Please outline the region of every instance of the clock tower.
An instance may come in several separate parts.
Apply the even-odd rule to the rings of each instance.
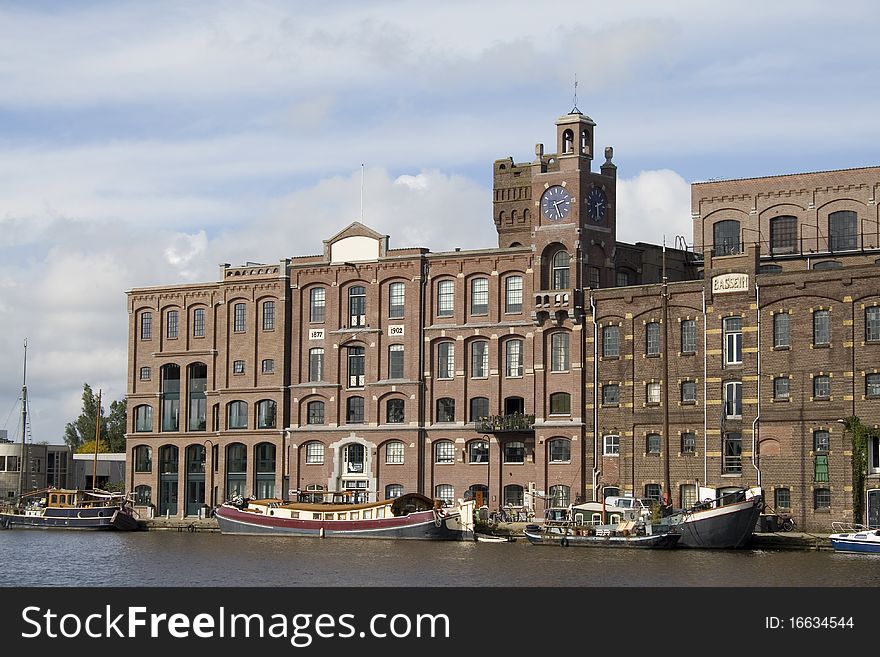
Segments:
[[[616,244],[616,166],[612,163],[613,150],[605,148],[605,161],[597,172],[592,170],[595,122],[576,108],[556,121],[556,152],[545,154],[543,144],[537,144],[535,150],[536,159],[531,163],[517,164],[510,158],[495,161],[493,211],[500,247],[531,246],[537,256],[534,287],[537,297],[554,301],[559,294],[568,301],[558,308],[551,303],[546,310],[538,308],[535,319],[547,318],[560,321],[566,317],[579,322],[583,314],[583,305],[580,300],[582,288],[610,286],[614,284],[613,256]]]

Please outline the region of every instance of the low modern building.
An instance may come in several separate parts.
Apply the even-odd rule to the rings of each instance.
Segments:
[[[263,497],[342,491],[374,500],[416,491],[449,501],[469,494],[490,507],[527,506],[539,513],[547,506],[622,494],[689,504],[703,484],[726,490],[760,483],[777,509],[792,513],[803,526],[825,527],[852,514],[852,449],[839,421],[857,415],[871,428],[880,422],[880,302],[877,198],[880,167],[693,185],[694,248],[617,242],[616,169],[610,147],[597,171],[593,166],[595,122],[575,109],[556,121],[556,151],[549,155],[539,143],[532,162],[494,161],[493,219],[498,233],[498,248],[434,253],[420,247],[391,249],[390,239],[356,222],[326,240],[317,255],[288,257],[271,264],[224,265],[216,282],[139,288],[128,291],[129,327],[127,486],[161,515],[193,515],[236,494]],[[870,438],[868,474],[880,474],[877,439]]]
[[[0,501],[15,502],[21,490],[27,491],[43,489],[51,486],[66,488],[71,467],[71,458],[70,449],[65,445],[25,443],[23,456],[22,444],[0,439]],[[29,472],[27,466],[22,479],[21,467],[23,463],[30,463]]]

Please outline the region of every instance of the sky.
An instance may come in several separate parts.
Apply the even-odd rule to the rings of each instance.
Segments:
[[[577,107],[596,122],[596,152],[613,145],[618,172],[618,239],[659,243],[680,234],[691,244],[690,183],[698,181],[879,165],[880,7],[876,2],[792,0],[769,2],[534,0],[417,2],[129,1],[0,1],[0,319],[0,427],[18,442],[25,338],[31,439],[61,443],[65,424],[79,416],[83,383],[102,390],[106,407],[126,394],[128,316],[125,292],[135,287],[219,280],[219,263],[274,262],[287,257],[321,253],[323,241],[357,219],[390,237],[391,248],[423,246],[435,251],[496,246],[491,208],[492,162],[499,157],[531,162],[536,142],[554,151],[555,120]]]

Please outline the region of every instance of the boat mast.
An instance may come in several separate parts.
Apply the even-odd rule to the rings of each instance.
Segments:
[[[26,438],[27,430],[27,397],[26,374],[27,352],[27,338],[24,341],[24,360],[23,373],[21,423],[21,449],[19,469],[19,502],[24,494],[26,470],[29,466],[29,460],[27,452]]]
[[[100,388],[97,400],[96,419],[95,444],[93,466],[93,473],[92,488],[93,490],[97,489],[97,473],[98,449],[100,437],[101,417],[101,391]]]

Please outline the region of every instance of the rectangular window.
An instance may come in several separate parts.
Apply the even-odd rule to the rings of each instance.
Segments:
[[[488,312],[488,280],[484,278],[477,278],[472,281],[471,286],[471,315],[486,315]]]
[[[513,339],[506,341],[506,377],[519,377],[523,376],[523,344],[522,340]]]
[[[317,323],[323,323],[325,320],[325,315],[326,293],[324,288],[313,288],[310,293],[310,322]]]
[[[866,375],[866,396],[871,397],[876,397],[880,396],[880,374],[874,373]]]
[[[151,380],[151,367],[140,367],[140,380],[147,381]]]
[[[436,463],[454,463],[455,451],[454,443],[452,441],[444,440],[438,442],[436,445]]]
[[[630,285],[630,277],[628,271],[616,271],[616,287],[624,287]]]
[[[596,289],[600,287],[601,270],[597,267],[588,267],[588,283],[589,287]]]
[[[307,407],[307,423],[311,425],[320,425],[324,424],[324,417],[325,407],[323,402],[317,401],[309,403]]]
[[[389,379],[400,379],[404,378],[404,346],[399,344],[389,345]]]
[[[309,366],[308,381],[313,382],[319,382],[323,381],[324,358],[324,348],[312,348],[309,352]]]
[[[400,319],[404,317],[405,305],[405,285],[401,282],[394,282],[389,287],[389,318],[394,319]]]
[[[822,375],[813,377],[813,395],[814,399],[830,399],[830,377],[828,376]]]
[[[696,438],[694,433],[690,432],[681,433],[681,450],[682,454],[695,454],[696,450]]]
[[[606,435],[603,439],[603,455],[619,455],[620,451],[620,440],[618,435]]]
[[[732,381],[724,384],[724,407],[725,417],[730,418],[738,418],[742,416],[742,383],[738,381]]]
[[[233,374],[241,375],[245,373],[245,360],[235,360],[233,363]]]
[[[829,451],[830,443],[830,435],[828,431],[824,430],[818,430],[813,432],[814,444],[814,451],[818,453],[826,453]]]
[[[168,339],[176,339],[178,336],[178,311],[168,311],[166,318],[167,324],[167,329],[166,334]]]
[[[790,321],[790,317],[787,312],[773,314],[773,332],[774,348],[785,348],[790,347],[790,333],[789,329]]]
[[[658,434],[648,434],[646,438],[646,454],[660,454],[661,450],[661,436]]]
[[[359,388],[365,386],[365,352],[364,347],[349,347],[347,351],[348,359],[348,388]]]
[[[816,455],[815,459],[814,482],[829,482],[828,463],[828,455]]]
[[[262,307],[263,311],[262,316],[262,327],[264,331],[271,331],[275,329],[275,305],[274,301],[265,301]]]
[[[150,340],[152,336],[152,314],[149,312],[143,312],[141,315],[141,340]]]
[[[681,402],[687,404],[692,404],[696,402],[696,383],[693,381],[684,381],[681,385]]]
[[[655,502],[660,502],[662,498],[662,488],[660,484],[645,484],[645,497]]]
[[[233,330],[237,333],[245,332],[246,328],[246,307],[244,303],[238,303],[234,305],[234,325]]]
[[[263,359],[261,365],[261,370],[263,374],[269,374],[274,373],[274,359]]]
[[[660,343],[660,324],[656,322],[651,322],[646,325],[646,354],[650,356],[659,355],[661,346]]]
[[[728,317],[723,320],[724,346],[724,365],[736,365],[742,363],[742,319],[739,317]]]
[[[551,335],[551,363],[550,372],[561,372],[568,371],[569,367],[569,337],[567,333],[558,332]]]
[[[619,384],[607,384],[602,387],[602,402],[603,406],[615,406],[619,405]]]
[[[695,320],[683,320],[681,323],[681,349],[682,353],[695,353],[696,349],[696,324]]]
[[[386,463],[391,464],[404,464],[404,443],[397,441],[393,441],[388,444],[386,450]]]
[[[361,397],[351,397],[347,399],[347,414],[346,412],[347,423],[352,424],[359,424],[364,422],[364,399]]]
[[[318,442],[309,442],[306,446],[306,464],[323,464],[324,460],[324,445]]]
[[[200,308],[193,311],[193,337],[205,337],[205,310]]]
[[[828,219],[829,246],[832,251],[851,250],[858,248],[858,217],[856,212],[847,210],[830,213]]]
[[[697,501],[697,492],[695,484],[685,484],[680,486],[681,508],[687,509],[694,506]]]
[[[511,276],[506,279],[506,313],[521,313],[523,301],[523,278],[520,276]]]
[[[742,471],[742,437],[740,432],[729,432],[724,435],[723,443],[722,470],[723,474],[740,474]]]
[[[773,398],[776,400],[788,400],[790,395],[790,381],[788,377],[774,377]]]
[[[792,253],[796,251],[797,245],[797,219],[793,216],[782,216],[771,219],[770,223],[771,239],[771,252],[775,254]]]
[[[443,280],[438,283],[438,309],[437,313],[439,317],[452,317],[454,310],[454,281],[450,280]]]
[[[472,343],[472,351],[471,374],[472,378],[484,378],[488,376],[488,358],[489,344],[485,341],[480,340]]]
[[[619,327],[615,326],[607,326],[602,329],[603,347],[603,357],[608,358],[612,357],[615,358],[619,357]]]
[[[823,509],[830,509],[831,505],[831,491],[827,488],[822,488],[814,490],[814,507],[816,510]]]
[[[865,310],[865,333],[866,341],[880,341],[880,307],[870,307]]]
[[[658,382],[651,382],[646,384],[646,402],[650,405],[659,405],[661,401],[661,384]]]
[[[813,345],[828,345],[830,342],[830,311],[826,310],[816,310],[813,314]]]
[[[791,492],[789,488],[777,488],[774,492],[774,505],[776,509],[791,509]]]
[[[442,342],[437,345],[437,352],[438,356],[437,365],[437,379],[452,379],[454,376],[454,344],[451,342]]]

